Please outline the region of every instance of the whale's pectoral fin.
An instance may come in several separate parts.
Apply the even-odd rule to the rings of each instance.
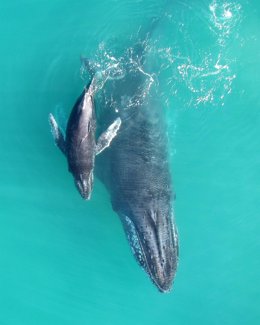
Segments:
[[[58,125],[53,115],[51,114],[49,114],[49,121],[51,126],[51,130],[54,138],[55,143],[62,152],[66,155],[66,146],[64,137],[61,130]]]
[[[118,118],[108,127],[108,129],[101,134],[97,142],[96,151],[96,155],[100,154],[104,149],[108,147],[113,139],[116,135],[121,125],[121,120],[122,119]]]

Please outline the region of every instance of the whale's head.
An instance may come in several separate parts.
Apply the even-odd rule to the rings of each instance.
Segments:
[[[159,210],[155,208],[146,210],[142,209],[137,209],[124,213],[120,212],[119,214],[121,219],[129,242],[134,255],[141,266],[147,273],[153,282],[161,292],[166,292],[170,291],[176,271],[178,262],[178,241],[176,228],[172,220],[172,210],[163,208]]]
[[[92,169],[88,172],[73,174],[74,178],[75,185],[83,199],[88,200],[91,198],[91,195],[93,187],[93,169]]]

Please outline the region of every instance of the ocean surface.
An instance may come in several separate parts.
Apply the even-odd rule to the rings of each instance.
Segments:
[[[259,1],[233,0],[185,0],[181,1],[153,0],[110,0],[106,1],[38,0],[0,1],[0,146],[1,150],[0,171],[0,325],[120,325],[199,324],[260,325],[260,281],[259,277],[260,225],[260,95],[260,5]],[[103,69],[113,66],[115,75],[119,73],[123,55],[127,49],[131,49],[140,29],[148,27],[152,17],[159,17],[160,21],[153,32],[146,53],[150,63],[146,72],[162,100],[167,117],[167,128],[170,163],[176,197],[174,208],[180,243],[179,265],[172,291],[167,294],[161,294],[134,260],[118,216],[112,210],[109,195],[101,182],[96,178],[91,201],[84,202],[74,187],[72,176],[68,173],[66,161],[54,144],[47,116],[51,111],[65,121],[72,107],[89,78],[79,58],[88,57]]]

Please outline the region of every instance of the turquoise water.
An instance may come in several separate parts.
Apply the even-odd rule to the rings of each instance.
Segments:
[[[0,223],[0,325],[47,324],[126,324],[260,324],[259,295],[259,226],[260,164],[259,145],[260,105],[259,101],[260,17],[260,6],[257,1],[218,1],[147,1],[67,1],[63,0],[43,1],[24,0],[11,2],[2,0],[0,4],[0,38],[1,42],[0,79],[1,116],[0,121],[1,144]],[[167,112],[170,160],[176,194],[175,212],[180,238],[180,262],[172,293],[160,294],[133,258],[117,215],[112,210],[108,194],[97,178],[91,202],[84,202],[75,189],[64,158],[54,145],[47,119],[49,111],[67,115],[86,82],[79,58],[84,55],[106,64],[113,54],[117,60],[124,49],[131,46],[133,37],[141,26],[158,14],[163,18],[153,35],[148,55],[153,65],[156,81]]]

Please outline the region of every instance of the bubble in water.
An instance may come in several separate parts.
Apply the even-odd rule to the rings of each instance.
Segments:
[[[215,106],[223,106],[227,95],[231,93],[233,81],[236,77],[235,69],[236,57],[230,54],[230,46],[234,38],[240,39],[239,32],[239,24],[241,20],[241,5],[233,1],[224,1],[213,0],[206,11],[203,5],[196,6],[196,8],[190,7],[190,12],[184,4],[182,8],[178,8],[178,15],[173,19],[169,19],[169,28],[172,32],[173,37],[171,46],[157,47],[157,55],[160,61],[159,78],[161,83],[163,83],[162,92],[162,96],[167,106],[173,106],[172,101],[183,102],[184,106],[196,107],[209,103]],[[191,15],[194,16],[195,11],[204,29],[206,37],[199,39],[196,33],[193,33],[193,27],[191,23]],[[210,45],[205,48],[205,39]],[[170,38],[167,36],[168,43]]]
[[[219,2],[215,0],[209,5],[210,15],[210,19],[211,27],[210,27],[213,32],[217,32],[218,38],[218,43],[222,46],[224,46],[227,40],[232,33],[234,28],[237,24],[241,17],[240,18],[241,5],[236,2]]]

